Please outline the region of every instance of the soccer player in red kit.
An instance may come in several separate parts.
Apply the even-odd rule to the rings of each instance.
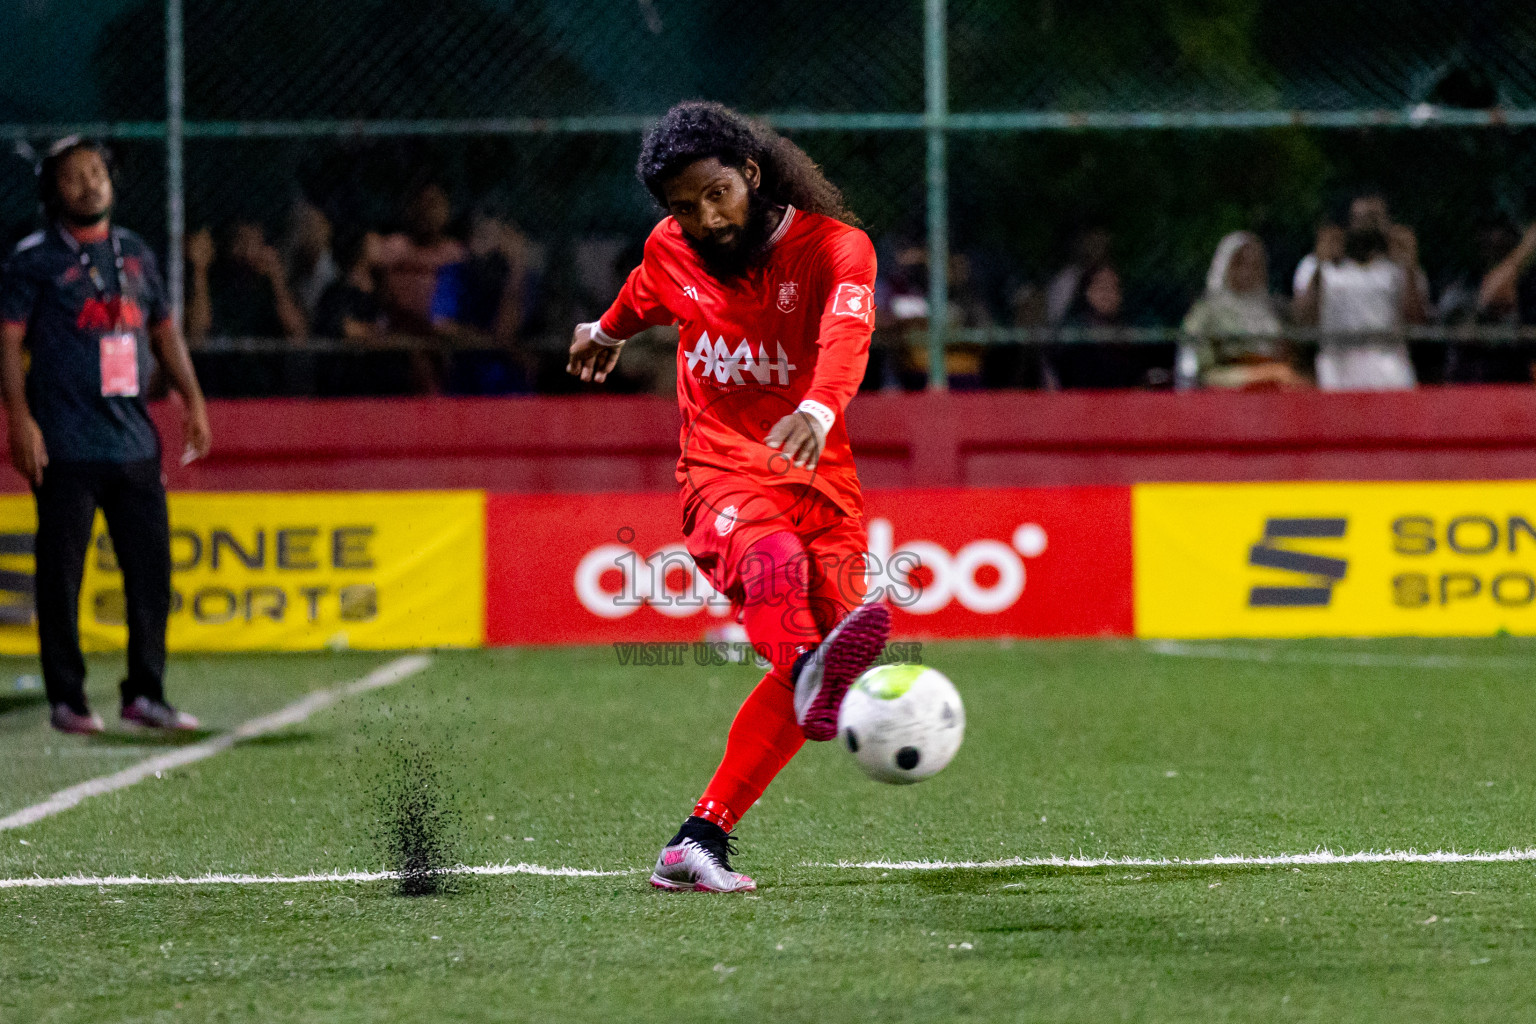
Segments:
[[[839,706],[849,686],[879,655],[889,634],[890,612],[882,603],[864,603],[866,538],[860,489],[842,416],[864,374],[874,317],[875,254],[867,236],[852,224],[839,191],[801,149],[758,123],[715,103],[679,103],[646,135],[636,173],[667,213],[647,239],[642,262],[600,321],[576,327],[567,370],[600,383],[616,365],[626,339],[655,324],[679,326],[678,395],[683,415],[682,454],[677,468],[687,549],[715,588],[730,599],[755,648],[772,667],[748,697],[730,728],[724,758],[690,816],[659,855],[651,883],[659,888],[725,892],[754,890],[754,880],[730,869],[730,830],[806,740],[834,739]]]

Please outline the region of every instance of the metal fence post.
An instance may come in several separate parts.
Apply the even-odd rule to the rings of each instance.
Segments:
[[[183,154],[184,86],[183,0],[166,0],[165,17],[166,45],[166,210],[167,226],[166,285],[171,313],[178,327],[182,324],[185,284],[185,199]]]
[[[929,286],[928,310],[929,389],[946,389],[945,340],[947,325],[949,246],[948,242],[946,133],[948,112],[946,0],[925,0],[926,176]]]

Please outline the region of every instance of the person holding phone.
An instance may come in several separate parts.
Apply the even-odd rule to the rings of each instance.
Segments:
[[[102,509],[123,576],[128,634],[128,672],[121,685],[123,721],[157,729],[196,729],[198,721],[166,702],[163,685],[171,582],[169,527],[159,438],[143,398],[156,358],[184,405],[185,461],[207,454],[211,443],[206,407],[186,346],[172,315],[153,253],[138,236],[110,222],[114,196],[108,152],[101,144],[72,136],[53,145],[39,166],[39,190],[47,226],[21,241],[0,274],[0,384],[7,413],[12,463],[31,485],[37,505],[36,604],[42,667],[53,727],[67,733],[101,733],[105,725],[87,706],[78,617],[81,585],[96,509]]]

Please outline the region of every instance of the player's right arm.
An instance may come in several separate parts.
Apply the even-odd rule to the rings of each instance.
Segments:
[[[33,485],[40,485],[48,457],[41,429],[32,415],[26,398],[24,349],[28,325],[37,296],[36,281],[13,261],[0,276],[0,390],[7,413],[11,461],[17,470]]]
[[[592,335],[596,323],[577,324],[569,351],[567,373],[580,377],[583,382],[595,381],[601,384],[616,366],[623,343],[622,339],[609,344],[598,340]]]
[[[641,264],[632,271],[616,300],[598,321],[576,325],[569,351],[567,372],[585,381],[603,382],[616,366],[625,340],[649,327],[671,323],[675,317],[664,305],[657,285],[657,243],[655,231],[647,242]]]
[[[26,331],[25,323],[0,323],[0,377],[8,419],[10,455],[13,465],[32,484],[41,485],[43,468],[47,465],[48,457],[40,428],[31,414],[26,401],[23,350]]]

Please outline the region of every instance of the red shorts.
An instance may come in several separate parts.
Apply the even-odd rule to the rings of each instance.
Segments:
[[[809,606],[823,636],[850,610],[862,603],[866,590],[865,557],[869,544],[862,516],[850,516],[814,488],[763,484],[733,473],[702,481],[683,492],[683,526],[688,552],[714,588],[730,600],[736,618],[740,620],[746,595],[738,572],[745,554],[760,541],[773,534],[787,530],[799,538],[808,555]]]

